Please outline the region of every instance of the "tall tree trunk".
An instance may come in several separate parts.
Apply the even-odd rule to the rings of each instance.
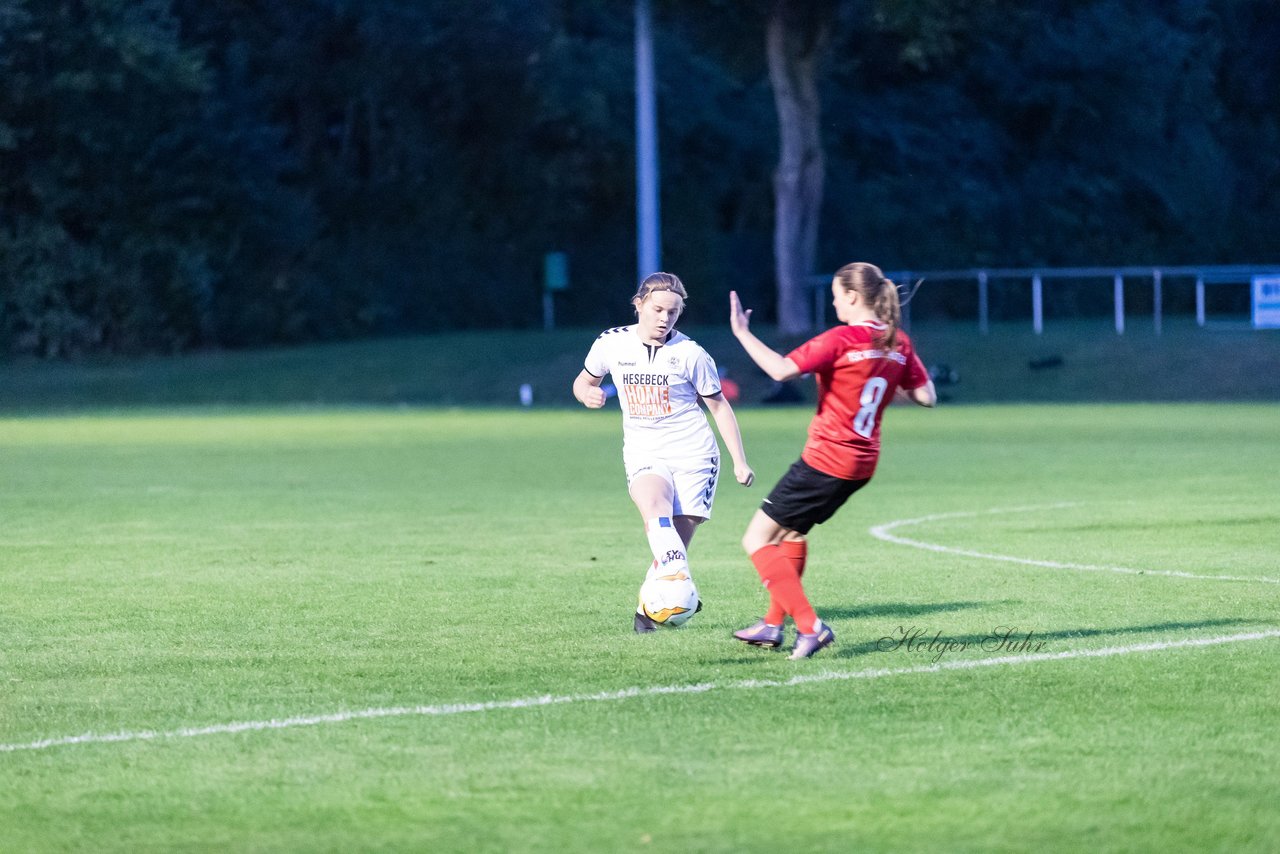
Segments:
[[[820,138],[820,106],[816,77],[817,66],[827,42],[828,23],[816,3],[799,0],[775,0],[765,31],[768,64],[779,122],[780,146],[779,163],[774,178],[775,202],[775,223],[774,240],[779,331],[790,334],[809,332],[812,326],[807,278],[813,271],[826,165]]]

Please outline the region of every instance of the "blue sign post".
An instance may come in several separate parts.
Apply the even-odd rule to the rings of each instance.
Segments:
[[[569,282],[568,261],[567,253],[560,251],[546,253],[544,260],[544,292],[543,297],[544,319],[544,328],[548,331],[554,329],[554,292],[567,290]]]

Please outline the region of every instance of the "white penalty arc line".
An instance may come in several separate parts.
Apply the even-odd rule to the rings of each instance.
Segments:
[[[938,662],[914,667],[865,669],[856,671],[826,671],[779,680],[741,680],[732,682],[640,687],[596,693],[537,696],[501,701],[378,708],[260,721],[246,721],[164,731],[125,731],[107,734],[87,733],[75,736],[42,739],[26,743],[0,744],[0,754],[67,746],[178,739],[344,723],[352,721],[413,716],[449,716],[467,713],[524,709],[581,703],[620,701],[637,698],[707,693],[713,691],[782,688],[819,683],[938,673],[1034,663],[1110,657],[1140,653],[1215,646],[1233,643],[1280,638],[1280,628],[1215,637],[1156,642],[1125,646]]]
[[[1058,509],[1076,506],[1075,502],[1055,504],[933,514],[911,519],[898,520],[871,527],[868,532],[879,540],[940,553],[1046,568],[1139,575],[1171,577],[1198,580],[1280,584],[1280,579],[1265,576],[1251,577],[1224,575],[1208,575],[1177,571],[1142,569],[1127,567],[1031,559],[953,547],[905,537],[891,533],[895,529],[937,521]]]

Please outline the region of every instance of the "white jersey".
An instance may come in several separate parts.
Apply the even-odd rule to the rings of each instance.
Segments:
[[[642,455],[670,459],[719,456],[716,439],[697,399],[720,393],[721,387],[716,365],[704,349],[683,333],[673,330],[662,345],[645,344],[639,336],[637,324],[605,330],[594,342],[584,362],[585,371],[596,377],[611,374],[618,393],[624,428],[624,455],[631,457]]]

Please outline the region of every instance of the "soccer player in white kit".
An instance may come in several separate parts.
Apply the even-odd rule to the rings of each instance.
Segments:
[[[672,574],[688,571],[687,549],[697,527],[710,517],[719,472],[720,450],[699,401],[711,415],[733,461],[735,480],[750,487],[755,475],[748,464],[736,418],[729,402],[723,396],[715,363],[701,346],[674,328],[688,295],[678,276],[660,272],[644,278],[632,302],[637,314],[637,323],[604,331],[594,342],[572,387],[575,398],[588,408],[603,408],[607,399],[601,384],[606,374],[612,375],[623,416],[624,440],[623,457],[630,495],[642,517],[654,560],[649,573]],[[637,634],[655,631],[655,623],[638,608],[633,624]]]

